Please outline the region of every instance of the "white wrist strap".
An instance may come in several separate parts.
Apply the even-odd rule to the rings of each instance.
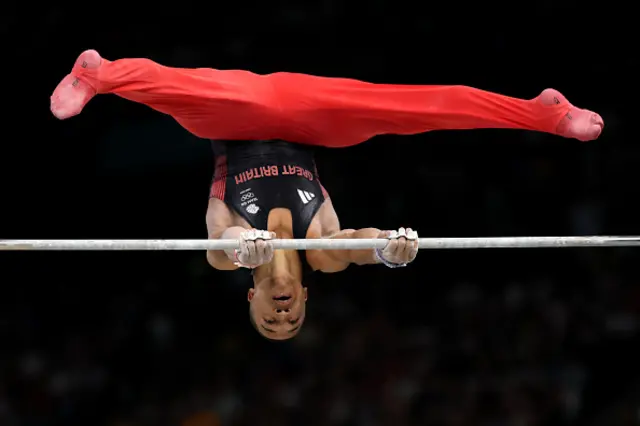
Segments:
[[[383,249],[377,249],[374,250],[375,255],[377,260],[381,263],[390,268],[406,267],[408,263],[397,264],[389,261],[384,258],[383,253]]]

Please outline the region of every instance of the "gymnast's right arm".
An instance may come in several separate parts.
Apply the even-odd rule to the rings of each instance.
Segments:
[[[218,199],[212,198],[210,201],[206,216],[206,220],[209,239],[239,239],[242,232],[246,231],[244,228],[234,225],[232,214],[226,205]],[[220,270],[237,270],[239,267],[232,257],[234,253],[228,253],[222,250],[207,250],[207,257],[208,263],[214,268]]]

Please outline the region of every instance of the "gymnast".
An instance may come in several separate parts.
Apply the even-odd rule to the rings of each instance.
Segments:
[[[172,116],[179,124],[198,137],[212,140],[216,163],[206,219],[210,239],[239,239],[239,250],[207,251],[207,260],[215,269],[232,270],[242,267],[252,269],[254,285],[248,292],[251,322],[260,334],[270,339],[281,340],[296,336],[304,322],[307,290],[302,283],[311,271],[330,273],[342,271],[350,264],[382,264],[392,268],[405,266],[416,258],[418,247],[418,233],[410,228],[384,232],[374,228],[341,230],[338,218],[328,195],[319,180],[314,161],[313,146],[344,147],[355,145],[381,134],[415,134],[433,130],[499,128],[532,130],[585,141],[597,139],[605,125],[598,114],[575,107],[558,91],[549,88],[531,100],[517,99],[465,86],[431,86],[375,84],[345,78],[329,78],[283,72],[265,75],[236,70],[167,68],[148,59],[105,60],[93,49],[79,55],[71,72],[59,84],[51,97],[51,111],[59,120],[78,115],[95,94],[115,94]],[[273,249],[273,238],[384,238],[390,240],[383,250],[311,250],[303,252]]]

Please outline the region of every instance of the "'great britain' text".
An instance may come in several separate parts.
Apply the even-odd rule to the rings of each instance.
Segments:
[[[264,166],[248,169],[234,176],[236,185],[253,180],[268,177],[282,175],[295,175],[304,177],[310,181],[313,181],[313,173],[306,169],[299,166],[283,165],[280,166],[273,165],[269,166]]]

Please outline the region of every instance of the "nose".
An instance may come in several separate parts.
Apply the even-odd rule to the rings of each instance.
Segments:
[[[285,315],[289,314],[290,313],[290,309],[286,308],[288,309],[276,309],[276,314]]]

